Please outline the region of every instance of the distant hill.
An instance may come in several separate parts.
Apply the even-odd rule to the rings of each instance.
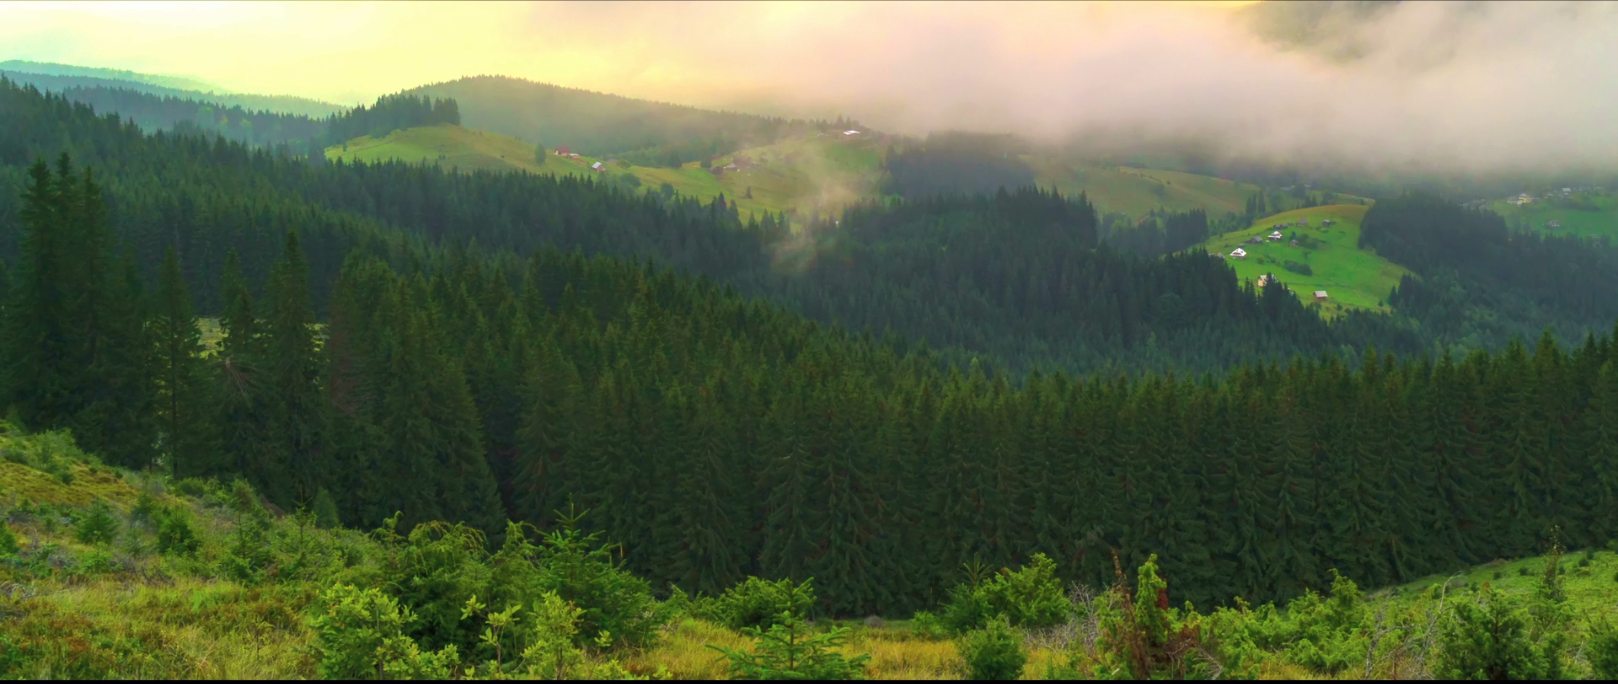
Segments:
[[[1390,311],[1388,301],[1391,291],[1410,270],[1377,255],[1372,249],[1359,247],[1360,224],[1369,207],[1362,205],[1330,205],[1289,211],[1263,218],[1247,229],[1214,237],[1201,247],[1209,253],[1222,255],[1241,278],[1256,282],[1266,274],[1272,275],[1306,303],[1314,302],[1313,293],[1321,289],[1327,293],[1327,300],[1321,305],[1323,315],[1333,317],[1354,309]],[[1278,242],[1267,239],[1276,224],[1290,224],[1280,230],[1284,237]],[[1244,259],[1233,258],[1229,254],[1239,247],[1248,253]],[[1304,219],[1310,221],[1308,226],[1289,225]],[[1248,242],[1253,237],[1265,238],[1258,244]],[[1334,221],[1330,227],[1321,225],[1323,220]]]
[[[1137,218],[1154,209],[1177,211],[1201,209],[1213,216],[1242,212],[1246,200],[1264,189],[1256,185],[1175,171],[1158,170],[1068,161],[1049,156],[1031,155],[1027,157],[1039,185],[1054,188],[1071,195],[1084,190],[1100,211],[1121,213]]]
[[[813,122],[709,110],[631,98],[501,76],[477,76],[423,86],[404,93],[458,100],[464,125],[551,147],[566,146],[578,154],[633,156],[643,165],[669,165],[671,155],[683,163],[762,144],[818,128],[852,125],[848,122]]]
[[[27,71],[25,65],[32,63],[11,61],[0,64],[0,74],[19,84],[32,85],[41,90],[62,93],[78,102],[81,98],[74,91],[105,90],[122,90],[183,100],[189,99],[219,107],[238,107],[250,111],[264,111],[318,118],[326,117],[347,110],[345,106],[306,98],[282,95],[265,95],[219,92],[214,91],[210,85],[208,90],[180,88],[121,78],[81,75],[61,75]]]
[[[1593,191],[1581,188],[1582,192],[1576,191],[1563,196],[1558,193],[1543,193],[1533,201],[1517,204],[1504,200],[1497,200],[1486,203],[1488,208],[1506,219],[1508,224],[1521,229],[1537,231],[1549,235],[1587,237],[1606,239],[1618,238],[1618,199],[1607,190]]]
[[[609,156],[564,157],[548,147],[544,165],[536,163],[535,146],[512,137],[449,124],[396,130],[379,138],[363,136],[326,149],[327,159],[373,163],[395,160],[472,171],[515,172],[592,177],[618,184],[631,191],[662,193],[664,184],[680,195],[710,200],[723,195],[744,216],[771,213],[829,213],[860,200],[874,197],[881,174],[881,155],[876,141],[850,141],[810,133],[708,160],[712,171],[693,161],[676,168],[640,166]],[[595,162],[603,163],[604,172],[590,169]]]
[[[212,84],[199,80],[183,76],[146,74],[127,70],[87,67],[47,62],[36,62],[24,60],[9,60],[0,63],[0,71],[12,71],[54,76],[79,77],[88,77],[101,79],[127,81],[180,90],[207,91],[223,90]]]

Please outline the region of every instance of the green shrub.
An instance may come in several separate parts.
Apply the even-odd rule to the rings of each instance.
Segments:
[[[1500,570],[1495,570],[1492,575],[1492,578],[1497,581],[1504,579],[1504,572]]]
[[[799,585],[789,585],[787,606],[767,631],[754,627],[744,629],[745,633],[757,640],[752,653],[744,653],[710,645],[726,659],[731,679],[803,679],[842,680],[862,678],[870,655],[865,653],[847,659],[837,650],[846,639],[847,628],[839,628],[818,635],[802,623],[802,617],[813,601],[810,579]]]
[[[1312,268],[1307,264],[1288,260],[1283,262],[1283,268],[1292,272],[1304,275],[1313,275]]]
[[[748,577],[744,582],[728,590],[714,601],[704,617],[733,630],[752,628],[768,629],[779,620],[782,613],[790,605],[794,584],[788,579],[773,582],[755,577]],[[809,599],[807,605],[813,605],[814,599],[812,588],[806,586],[798,589],[808,593]]]
[[[20,550],[16,536],[4,522],[0,522],[0,558],[10,558],[16,556]]]
[[[159,554],[192,557],[201,547],[201,542],[191,521],[189,512],[179,506],[159,513],[156,538]]]
[[[1584,650],[1592,669],[1592,673],[1596,679],[1611,680],[1618,679],[1618,631],[1606,618],[1591,623],[1589,640]]]
[[[88,544],[105,544],[110,543],[116,538],[118,524],[105,500],[99,500],[86,511],[85,516],[79,520],[75,528],[75,539],[81,543]]]
[[[1435,677],[1450,679],[1534,679],[1549,678],[1559,672],[1561,640],[1554,636],[1538,649],[1528,638],[1528,621],[1521,609],[1512,606],[1499,590],[1483,591],[1479,602],[1463,601],[1456,604],[1453,618],[1443,626],[1438,639],[1439,652],[1434,668]]]
[[[1003,615],[1015,627],[1044,627],[1063,623],[1072,613],[1072,607],[1065,594],[1061,581],[1056,575],[1056,564],[1043,554],[1036,554],[1028,565],[1014,572],[1006,569],[987,581],[969,577],[969,584],[958,585],[952,589],[940,620],[953,634],[962,634],[982,628],[994,617]],[[969,575],[978,575],[977,571],[969,570]]]
[[[270,522],[267,511],[255,503],[252,508],[248,509],[239,516],[236,526],[230,537],[230,544],[220,562],[220,570],[226,576],[244,584],[254,584],[262,580],[264,572],[272,562],[274,557],[270,544]],[[238,484],[245,484],[238,480]]]
[[[409,609],[376,588],[360,590],[352,586],[339,584],[322,595],[314,622],[315,640],[313,651],[321,676],[327,679],[373,679],[396,678],[423,679],[449,679],[459,662],[459,655],[454,645],[435,652],[425,652],[403,632],[416,618]]]
[[[483,535],[468,526],[432,522],[418,525],[411,531],[403,546],[392,550],[386,580],[403,606],[408,607],[419,619],[407,633],[426,649],[439,649],[453,644],[470,657],[479,656],[478,625],[462,620],[466,602],[490,585],[490,570],[487,564]],[[397,524],[397,515],[387,521],[389,525]]]
[[[638,646],[650,643],[660,626],[670,618],[666,611],[659,610],[648,583],[622,568],[622,560],[614,561],[611,551],[617,547],[604,542],[600,531],[587,536],[580,534],[578,523],[584,513],[561,516],[561,527],[545,535],[540,552],[540,570],[535,587],[539,592],[553,592],[584,611],[579,621],[579,639],[594,643],[605,634],[611,640],[609,645],[627,644]]]
[[[330,529],[338,527],[340,523],[338,512],[334,500],[325,488],[320,488],[311,505],[311,510],[314,515],[317,526],[323,529]]]
[[[172,491],[177,495],[199,498],[206,496],[215,487],[210,482],[197,478],[186,478],[174,483],[171,487]]]
[[[152,525],[160,519],[161,513],[161,508],[156,499],[151,492],[143,489],[138,496],[136,504],[131,511],[130,519],[132,523],[144,525]]]
[[[928,611],[916,611],[910,623],[910,629],[912,633],[927,639],[937,639],[945,634],[945,629],[941,621],[932,613]]]
[[[971,632],[962,640],[959,649],[968,671],[967,679],[978,680],[1014,680],[1019,678],[1028,658],[1022,647],[1020,635],[1013,631],[1006,616],[1002,615],[991,620],[984,628]]]
[[[92,576],[110,573],[120,569],[120,564],[113,559],[111,553],[103,547],[97,547],[87,552],[79,558],[72,570],[72,574]]]

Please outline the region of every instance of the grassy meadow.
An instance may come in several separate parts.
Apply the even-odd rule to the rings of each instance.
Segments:
[[[1490,209],[1505,218],[1509,225],[1516,225],[1520,221],[1530,229],[1550,235],[1605,238],[1618,238],[1618,197],[1603,195],[1583,198],[1588,208],[1580,208],[1547,200],[1538,200],[1521,205],[1500,201],[1492,203]],[[1550,222],[1560,223],[1559,227],[1549,227]]]
[[[694,161],[676,168],[610,165],[604,174],[590,171],[591,163],[607,160],[582,155],[576,159],[549,154],[544,165],[535,164],[533,146],[511,137],[449,125],[440,125],[397,130],[379,139],[364,136],[326,150],[328,158],[372,163],[396,159],[470,171],[512,171],[594,177],[614,182],[627,173],[640,181],[638,192],[657,192],[666,182],[679,194],[709,201],[723,194],[744,217],[765,212],[806,215],[813,210],[825,215],[855,202],[879,197],[884,174],[880,139],[845,140],[840,135],[811,133],[737,151],[708,160],[720,173],[713,174]],[[1260,190],[1259,186],[1182,172],[1073,163],[1041,155],[1030,155],[1024,159],[1035,171],[1037,184],[1069,194],[1084,192],[1104,212],[1118,212],[1138,217],[1154,209],[1185,211],[1201,208],[1214,216],[1241,212],[1247,199]],[[739,159],[747,160],[736,169],[723,168]]]
[[[598,178],[618,183],[623,175],[632,175],[640,181],[637,192],[657,192],[666,182],[676,193],[709,201],[723,194],[744,218],[762,213],[834,212],[849,204],[876,196],[883,172],[881,153],[875,140],[846,141],[836,137],[811,134],[739,151],[709,160],[720,172],[716,175],[694,161],[677,168],[608,165],[606,172],[591,171],[591,163],[608,160],[581,155],[577,159],[548,153],[545,165],[535,163],[534,146],[510,137],[446,124],[397,130],[379,139],[363,136],[326,150],[328,159],[373,163],[394,160],[432,164],[464,171],[524,172]],[[723,169],[739,158],[752,162],[735,169]]]
[[[1186,173],[1125,167],[1110,167],[1065,161],[1058,158],[1030,154],[1023,159],[1034,169],[1037,183],[1043,187],[1054,187],[1065,194],[1077,194],[1082,190],[1101,212],[1116,212],[1139,218],[1155,208],[1181,212],[1200,208],[1215,216],[1222,216],[1227,212],[1242,213],[1247,199],[1261,190],[1259,186]]]
[[[1358,246],[1360,223],[1368,207],[1364,205],[1329,205],[1290,211],[1264,218],[1249,228],[1215,237],[1203,244],[1204,251],[1223,255],[1241,278],[1256,281],[1264,274],[1271,274],[1307,303],[1313,302],[1313,291],[1327,290],[1328,300],[1322,307],[1322,314],[1331,317],[1353,309],[1389,310],[1386,299],[1391,290],[1409,270]],[[1304,218],[1309,220],[1310,226],[1291,226],[1281,231],[1285,237],[1279,243],[1266,240],[1259,244],[1247,244],[1248,238],[1268,236],[1276,223],[1291,223]],[[1313,274],[1305,275],[1285,269],[1287,261],[1308,265]],[[1245,259],[1234,259],[1227,256],[1239,246],[1249,253]],[[1334,221],[1330,228],[1320,225],[1325,218]],[[1298,238],[1300,247],[1291,247],[1290,241]]]

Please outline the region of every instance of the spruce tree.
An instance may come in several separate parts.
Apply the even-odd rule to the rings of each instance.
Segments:
[[[219,447],[215,432],[219,422],[213,413],[218,405],[203,357],[204,350],[199,329],[175,251],[172,246],[167,251],[160,273],[157,308],[152,327],[156,345],[156,373],[158,380],[158,406],[160,413],[160,440],[175,478],[201,476],[218,470],[219,464],[214,463]]]
[[[318,384],[320,365],[316,347],[316,323],[310,294],[308,267],[296,232],[289,231],[286,238],[284,259],[272,272],[267,290],[268,315],[264,323],[265,387],[275,469],[266,474],[265,492],[268,497],[288,505],[312,500],[321,484],[329,474],[320,458],[320,446],[323,428],[324,404]]]
[[[42,159],[30,167],[19,214],[25,226],[7,314],[4,360],[6,403],[28,429],[44,430],[63,426],[74,412],[77,368],[72,350],[75,325],[70,313],[70,302],[74,299],[68,269],[74,247],[64,229],[63,188]]]
[[[262,487],[268,449],[267,398],[260,369],[263,355],[263,344],[255,306],[236,253],[233,249],[227,256],[220,287],[223,304],[221,323],[223,334],[216,369],[218,374],[219,424],[222,461],[214,475],[235,473]]]

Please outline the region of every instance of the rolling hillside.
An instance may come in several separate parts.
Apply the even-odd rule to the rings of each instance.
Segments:
[[[609,181],[623,183],[641,192],[660,192],[665,182],[678,194],[710,200],[722,194],[745,216],[764,211],[780,213],[834,211],[854,201],[874,196],[881,174],[881,155],[874,141],[847,142],[810,133],[708,160],[718,175],[693,162],[674,168],[632,166],[626,169],[606,159],[582,155],[576,158],[558,156],[551,150],[544,165],[535,164],[534,146],[511,137],[447,124],[398,130],[379,139],[363,136],[326,150],[327,159],[373,163],[396,159],[413,163],[427,162],[464,171],[523,171],[540,174],[593,175],[590,166],[600,160],[608,169],[599,174]],[[627,174],[640,182],[622,181]],[[739,161],[737,169],[724,168]]]
[[[817,127],[809,122],[718,111],[619,96],[501,76],[478,76],[422,86],[405,92],[409,94],[454,99],[459,103],[464,125],[551,147],[566,146],[581,154],[606,155],[645,152],[661,163],[672,153],[687,162],[715,153],[728,153],[750,145],[764,144]]]
[[[883,147],[879,138],[848,140],[815,132],[796,135],[707,160],[720,171],[716,176],[692,161],[677,168],[608,165],[608,179],[627,174],[637,177],[642,191],[658,192],[665,182],[678,194],[708,199],[721,195],[735,202],[743,215],[763,211],[807,215],[814,210],[825,214],[857,201],[878,198],[883,177]],[[1175,171],[1076,165],[1030,156],[1038,184],[1075,195],[1083,190],[1101,211],[1141,215],[1153,209],[1180,211],[1201,208],[1214,215],[1241,211],[1247,198],[1259,190],[1257,186]],[[517,171],[579,175],[590,173],[589,164],[605,159],[586,155],[573,159],[549,155],[546,166],[535,165],[532,145],[508,136],[456,126],[432,126],[396,131],[378,140],[367,136],[348,141],[346,152],[339,146],[326,149],[328,158],[372,162],[397,159],[413,162],[431,162],[464,170]],[[724,168],[741,160],[736,169]]]
[[[1390,310],[1386,302],[1389,292],[1410,270],[1358,247],[1360,223],[1369,207],[1362,205],[1330,205],[1286,212],[1262,219],[1250,228],[1218,236],[1203,244],[1208,253],[1225,255],[1240,277],[1256,281],[1263,275],[1271,274],[1306,302],[1313,301],[1313,291],[1327,290],[1328,300],[1322,307],[1322,314],[1331,317],[1352,309]],[[1248,244],[1249,238],[1269,236],[1275,224],[1291,223],[1308,218],[1309,226],[1291,226],[1281,231],[1285,237],[1280,241],[1265,240],[1259,244]],[[1307,275],[1287,269],[1288,262],[1305,265],[1313,272]],[[1229,258],[1229,254],[1239,246],[1248,253],[1245,259]],[[1331,227],[1321,226],[1321,220],[1333,220]],[[1299,246],[1291,246],[1292,239],[1297,239]]]
[[[1541,200],[1519,205],[1504,201],[1492,202],[1489,208],[1506,219],[1509,225],[1518,225],[1550,235],[1606,238],[1618,238],[1618,199],[1610,195],[1581,197],[1578,204],[1545,200]]]
[[[1103,213],[1117,212],[1138,218],[1155,208],[1179,212],[1200,208],[1217,217],[1228,212],[1241,213],[1248,198],[1261,191],[1259,186],[1181,172],[1123,167],[1110,167],[1070,162],[1031,154],[1024,159],[1035,170],[1037,183],[1043,187],[1054,187],[1065,194],[1078,194],[1082,189]]]

